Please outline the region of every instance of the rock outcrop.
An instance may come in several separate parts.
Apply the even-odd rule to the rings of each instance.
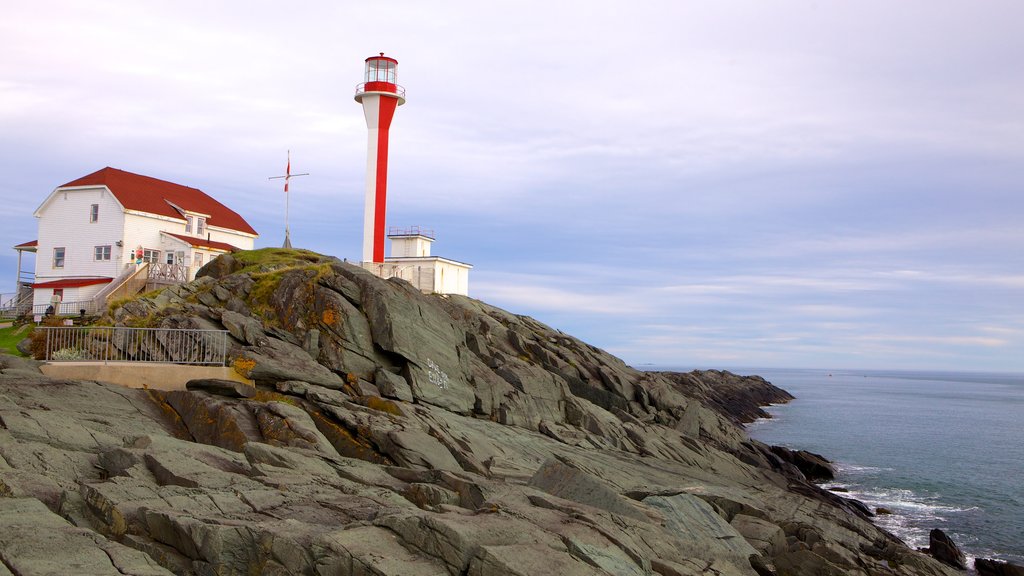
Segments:
[[[1003,561],[979,558],[975,562],[975,570],[979,576],[1024,576],[1024,567]]]
[[[0,356],[0,575],[63,571],[97,574],[233,574],[474,575],[576,574],[653,575],[863,574],[946,575],[957,571],[906,546],[879,528],[841,497],[812,485],[798,467],[747,437],[739,423],[757,415],[754,404],[785,401],[787,396],[761,379],[718,372],[671,374],[637,372],[615,357],[550,327],[466,297],[426,296],[399,280],[380,280],[358,267],[303,251],[265,250],[217,258],[193,283],[128,303],[114,313],[114,321],[130,325],[222,327],[231,333],[231,364],[257,382],[252,390],[224,381],[195,381],[182,391],[135,390],[97,382],[47,379],[30,363]]]
[[[945,532],[940,529],[932,529],[929,534],[929,547],[924,551],[926,552],[941,562],[958,569],[963,570],[967,569],[967,562],[966,557],[956,544]]]

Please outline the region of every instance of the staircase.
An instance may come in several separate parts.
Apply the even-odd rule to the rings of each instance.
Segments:
[[[144,263],[134,268],[129,268],[93,297],[94,309],[98,311],[105,310],[109,303],[118,299],[132,297],[145,289],[149,281],[150,263]]]

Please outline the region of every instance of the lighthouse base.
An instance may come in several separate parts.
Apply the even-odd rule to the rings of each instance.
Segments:
[[[423,293],[468,295],[469,272],[472,266],[468,264],[435,256],[427,257],[388,257],[383,263],[375,262],[363,262],[361,267],[384,279],[396,278],[407,281]]]

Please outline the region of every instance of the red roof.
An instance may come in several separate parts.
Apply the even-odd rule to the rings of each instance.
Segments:
[[[155,214],[179,219],[183,216],[167,202],[172,203],[184,210],[208,215],[207,224],[219,227],[251,234],[258,234],[241,216],[200,190],[177,184],[108,167],[64,184],[61,188],[79,186],[106,185],[125,209]]]
[[[16,245],[13,247],[14,249],[25,248],[38,247],[38,240],[33,240]]]
[[[168,232],[163,233],[183,241],[189,244],[193,247],[197,247],[228,252],[235,252],[241,250],[230,244],[223,242],[207,240],[206,239]]]
[[[84,278],[66,279],[33,284],[31,288],[65,288],[80,287],[108,283],[114,279],[109,278]]]

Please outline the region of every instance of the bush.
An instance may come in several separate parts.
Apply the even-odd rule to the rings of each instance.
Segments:
[[[32,357],[37,360],[46,360],[46,331],[33,329],[30,335],[31,343],[30,349]],[[41,326],[54,327],[63,326],[63,320],[56,317],[46,317],[42,322]]]
[[[85,358],[83,351],[75,348],[64,348],[56,351],[51,355],[50,359],[56,361],[70,361],[81,360]]]

